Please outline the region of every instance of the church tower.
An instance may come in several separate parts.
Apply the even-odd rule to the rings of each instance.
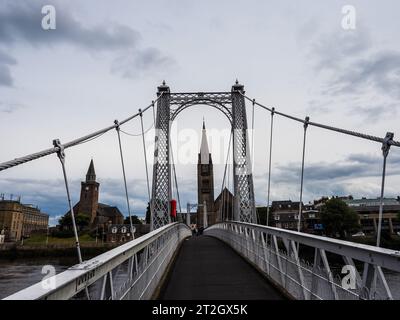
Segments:
[[[79,206],[78,214],[82,214],[90,216],[90,225],[92,225],[96,217],[96,213],[98,208],[99,184],[96,180],[96,175],[95,173],[93,160],[91,160],[86,176],[86,181],[81,183],[81,190]]]
[[[214,183],[213,166],[211,153],[209,151],[204,120],[203,119],[203,124],[201,145],[200,152],[198,155],[197,176],[198,184],[198,206],[199,204],[197,215],[197,226],[199,227],[203,226],[204,218],[204,210],[203,206],[202,206],[205,200],[207,212],[207,222],[208,226],[215,224],[216,216],[214,210]]]

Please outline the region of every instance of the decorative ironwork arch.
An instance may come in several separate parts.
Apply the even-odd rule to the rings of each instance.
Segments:
[[[232,88],[231,92],[208,92],[186,93],[171,93],[169,88],[164,82],[158,89],[158,96],[162,95],[157,103],[157,111],[155,145],[153,171],[152,197],[150,206],[151,216],[151,230],[156,229],[170,223],[170,202],[172,197],[171,184],[170,141],[170,132],[171,124],[178,114],[190,106],[199,105],[208,105],[221,111],[230,121],[233,132],[233,148],[234,205],[234,217],[236,221],[256,223],[253,179],[249,154],[246,109],[244,95],[244,86],[237,82]]]
[[[205,105],[216,108],[217,109],[223,113],[228,119],[232,126],[232,110],[224,104],[218,101],[210,99],[194,99],[183,103],[175,109],[171,109],[171,122],[173,122],[179,114],[179,113],[188,108],[192,106],[199,105]]]

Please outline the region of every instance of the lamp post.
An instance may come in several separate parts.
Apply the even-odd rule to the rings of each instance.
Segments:
[[[49,236],[49,226],[47,223],[47,227],[46,240],[46,246],[48,246],[48,242],[49,238],[48,240]]]
[[[207,212],[207,208],[206,201],[203,201],[203,204],[199,204],[198,207],[203,207],[203,227],[204,229],[208,227],[208,221]]]

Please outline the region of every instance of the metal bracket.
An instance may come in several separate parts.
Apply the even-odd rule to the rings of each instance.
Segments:
[[[53,142],[53,146],[57,148],[58,148],[57,155],[59,157],[60,161],[64,162],[65,158],[65,154],[64,147],[61,143],[59,139],[54,139]]]
[[[115,123],[116,127],[115,129],[118,131],[120,131],[120,125],[118,120],[114,120],[114,125]]]
[[[385,138],[383,139],[382,148],[383,156],[386,157],[387,157],[391,146],[391,142],[392,142],[394,137],[394,133],[390,132],[387,132]]]
[[[307,116],[304,121],[304,129],[306,130],[308,127],[310,118],[311,117]]]
[[[142,109],[139,109],[138,111],[141,118],[143,117],[143,114]]]
[[[276,108],[272,107],[271,112],[271,116],[273,117],[275,113],[275,109]]]

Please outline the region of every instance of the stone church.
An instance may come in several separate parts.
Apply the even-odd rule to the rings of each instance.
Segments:
[[[86,176],[86,180],[81,182],[81,186],[80,201],[73,207],[75,215],[83,214],[89,216],[90,220],[89,224],[89,228],[92,229],[98,228],[99,229],[107,230],[108,226],[112,224],[123,224],[124,220],[124,217],[117,207],[101,203],[98,202],[99,196],[99,188],[100,184],[96,181],[96,175],[93,160],[91,160]],[[69,210],[66,215],[70,214]]]
[[[207,134],[204,121],[203,120],[202,137],[200,151],[198,155],[197,173],[198,187],[198,209],[195,221],[198,227],[204,227],[204,204],[206,205],[207,217],[207,227],[223,220],[232,220],[233,204],[233,195],[226,187],[223,191],[217,198],[217,200],[214,200],[214,175],[212,157],[208,147]]]

